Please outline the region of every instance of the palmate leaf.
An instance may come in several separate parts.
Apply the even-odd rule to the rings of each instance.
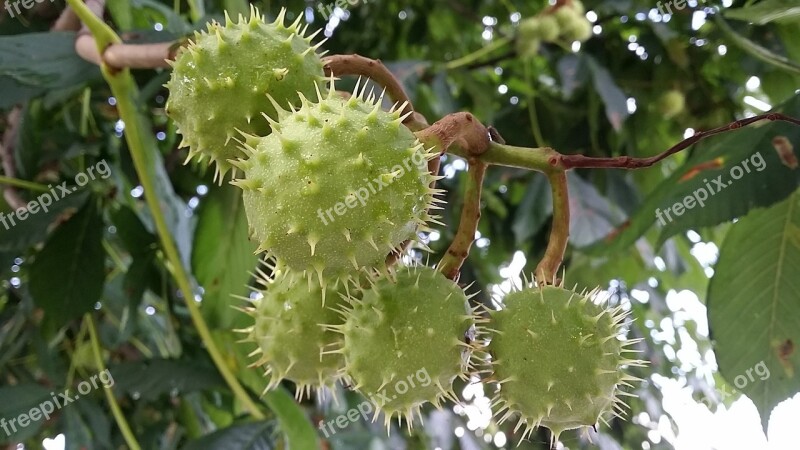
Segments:
[[[720,256],[708,290],[708,310],[710,330],[720,370],[726,380],[753,400],[761,415],[762,425],[766,434],[770,412],[778,403],[800,392],[800,354],[796,349],[800,339],[800,280],[797,276],[797,269],[800,265],[800,190],[770,209],[756,209],[732,226],[720,250]]]
[[[683,165],[651,192],[631,219],[604,238],[583,250],[589,253],[597,255],[620,251],[630,246],[658,221],[657,210],[662,212],[663,229],[658,241],[659,247],[667,238],[691,229],[716,225],[746,214],[751,208],[771,206],[785,198],[800,186],[800,171],[786,164],[779,156],[772,143],[773,138],[782,136],[794,143],[800,142],[800,127],[781,122],[771,122],[744,128],[710,138],[695,146],[692,154]],[[664,212],[694,193],[698,192],[693,207],[685,210],[679,215],[671,211],[668,219]],[[796,95],[780,108],[776,109],[794,117],[800,117],[800,95]],[[708,196],[701,208],[696,199],[703,196],[698,190],[705,190]],[[794,145],[794,155],[800,158],[800,145]],[[733,179],[731,169],[739,176],[739,167],[742,171],[738,180]],[[718,176],[725,187],[721,188],[714,181]],[[709,187],[714,190],[712,196]]]

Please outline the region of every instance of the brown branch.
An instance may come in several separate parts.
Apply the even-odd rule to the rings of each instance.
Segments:
[[[415,133],[418,139],[429,149],[436,149],[442,154],[448,151],[454,152],[469,159],[473,165],[483,166],[483,173],[487,165],[476,158],[489,149],[492,139],[503,140],[494,128],[487,128],[471,114],[462,112],[449,115],[431,125]],[[401,251],[392,253],[386,259],[387,266],[395,263],[410,242],[406,241],[401,246]],[[440,158],[432,158],[428,163],[429,172],[434,176],[438,175],[440,167]],[[420,125],[426,125],[425,118],[419,115]],[[455,269],[455,276],[463,263],[463,259]],[[431,188],[435,188],[435,180],[431,184]],[[462,210],[462,223],[464,219]],[[478,207],[478,218],[480,212]]]
[[[800,120],[780,113],[768,113],[749,118],[737,120],[727,125],[704,131],[697,132],[693,135],[660,154],[646,158],[635,158],[627,156],[615,157],[589,157],[582,155],[567,155],[559,154],[551,156],[549,161],[552,166],[564,170],[579,168],[611,168],[634,169],[649,167],[674,154],[679,152],[708,137],[737,129],[762,120],[779,121],[785,121],[800,126]]]
[[[460,112],[446,116],[429,127],[416,133],[418,139],[426,145],[438,148],[441,153],[448,152],[453,152],[466,157],[477,157],[489,150],[491,142],[489,130],[470,113]]]
[[[323,58],[325,72],[327,76],[359,75],[368,77],[385,88],[391,99],[399,104],[406,103],[400,113],[405,114],[414,111],[412,103],[398,80],[380,60],[367,58],[357,54],[349,55],[334,55]],[[415,118],[413,114],[407,117],[405,121],[407,123]]]
[[[165,68],[169,67],[168,60],[174,60],[182,43],[181,41],[149,44],[112,44],[105,48],[102,55],[98,51],[96,42],[85,25],[81,29],[75,43],[76,53],[85,60],[97,65],[105,64],[110,70],[135,69],[144,69]],[[105,0],[86,0],[87,7],[98,17],[103,17]]]
[[[470,113],[461,112],[446,116],[432,125],[416,133],[417,138],[428,148],[435,148],[442,154],[448,151],[453,152],[468,159],[470,166],[465,203],[456,237],[439,265],[439,270],[451,279],[456,280],[460,269],[469,252],[480,217],[480,199],[483,179],[488,164],[478,159],[489,149],[493,139],[503,140],[494,128],[487,128]],[[441,158],[434,158],[429,163],[429,171],[434,175],[438,174]]]
[[[468,177],[466,182],[463,207],[458,228],[453,240],[437,267],[447,278],[457,281],[459,276],[459,272],[468,255],[475,238],[481,216],[480,206],[483,181],[488,165],[476,159],[470,159],[469,164]]]
[[[169,42],[150,44],[113,44],[107,47],[103,53],[102,58],[98,51],[94,39],[88,31],[84,30],[79,34],[75,44],[76,53],[84,59],[99,66],[103,61],[109,68],[119,70],[127,68],[136,69],[144,69],[165,68],[169,67],[168,60],[173,60],[177,56],[177,52],[180,47],[180,42]]]
[[[561,282],[557,278],[557,272],[563,260],[564,255],[568,243],[570,215],[568,187],[565,171],[548,173],[553,199],[553,219],[548,244],[542,259],[536,267],[534,276],[538,284],[558,284]]]

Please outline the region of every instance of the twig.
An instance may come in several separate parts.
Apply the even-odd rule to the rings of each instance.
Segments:
[[[105,48],[101,57],[93,37],[89,34],[82,32],[78,37],[75,44],[76,52],[85,60],[98,65],[104,63],[112,69],[119,70],[127,68],[136,69],[144,69],[165,68],[169,67],[168,60],[174,60],[180,47],[180,42],[170,42],[150,44],[113,44]]]
[[[482,47],[482,48],[475,51],[455,60],[449,62],[445,65],[445,69],[450,70],[454,70],[461,67],[473,65],[481,58],[491,53],[497,49],[501,48],[507,45],[512,41],[508,38],[500,38],[489,44]]]
[[[556,153],[551,156],[550,163],[553,167],[565,170],[577,168],[611,168],[634,169],[649,167],[662,160],[691,146],[701,140],[711,136],[738,129],[762,120],[779,121],[785,121],[800,126],[800,120],[780,113],[768,113],[749,118],[737,120],[727,125],[704,131],[700,131],[660,154],[646,158],[634,158],[626,156],[614,157],[589,157],[582,155],[564,155]]]
[[[507,60],[515,58],[517,55],[517,51],[514,49],[505,52],[495,57],[482,61],[469,64],[464,67],[467,70],[473,70],[485,67],[490,67],[495,66],[500,63]]]
[[[468,177],[466,181],[463,206],[458,229],[450,246],[437,267],[447,278],[457,281],[461,267],[468,256],[478,227],[481,215],[480,205],[481,201],[482,187],[487,167],[487,164],[473,158],[469,163]]]
[[[405,114],[414,111],[412,103],[400,83],[397,79],[380,60],[367,58],[356,54],[350,55],[334,55],[323,58],[325,74],[329,76],[356,75],[366,76],[385,88],[391,99],[399,104],[405,104],[400,114]],[[413,119],[413,114],[407,117],[405,121],[408,122]]]
[[[563,170],[551,164],[552,158],[560,156],[560,154],[551,148],[547,147],[536,148],[520,147],[502,144],[494,138],[489,145],[489,149],[479,156],[480,160],[488,164],[532,170],[546,173],[557,172]],[[467,159],[472,156],[462,148],[454,145],[450,147],[447,151],[452,154]]]
[[[137,69],[149,69],[170,67],[167,61],[175,58],[181,42],[169,42],[150,44],[126,44],[119,40],[107,43],[99,47],[95,39],[84,24],[75,42],[76,53],[85,60],[99,66],[104,64],[113,71],[132,68]],[[86,0],[86,5],[98,18],[103,16],[105,0]]]
[[[114,395],[111,385],[104,385],[103,388],[108,402],[118,427],[119,427],[125,441],[131,450],[140,450],[141,448],[126,419]],[[84,323],[88,324],[88,328],[90,339],[92,352],[96,368],[101,372],[107,371],[102,355],[101,346],[95,324],[91,313],[87,313],[84,317]]]
[[[557,285],[559,281],[556,276],[564,256],[568,242],[570,216],[568,186],[565,172],[561,171],[548,174],[553,199],[553,219],[548,244],[542,259],[537,266],[534,273],[536,281],[540,284],[552,284]]]
[[[39,183],[36,183],[24,180],[0,175],[0,185],[5,185],[17,187],[34,191],[41,192],[48,192],[49,188],[46,186]]]

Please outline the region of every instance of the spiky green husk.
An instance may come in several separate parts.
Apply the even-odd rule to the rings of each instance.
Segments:
[[[493,360],[494,379],[501,385],[493,402],[500,423],[515,415],[520,415],[516,429],[525,426],[524,436],[540,425],[551,429],[555,441],[563,431],[584,426],[594,426],[604,413],[619,414],[624,403],[617,395],[631,395],[617,390],[618,385],[629,385],[627,381],[637,379],[623,373],[622,365],[640,365],[641,361],[624,358],[623,353],[629,352],[622,347],[637,341],[628,341],[623,344],[619,339],[619,325],[626,315],[620,308],[608,310],[591,302],[594,292],[581,294],[557,286],[545,286],[540,288],[528,288],[508,294],[504,300],[505,308],[491,313],[492,338],[488,348]]]
[[[365,98],[363,90],[346,99],[336,93],[332,81],[330,91],[324,96],[317,91],[318,102],[313,103],[303,98],[301,107],[291,112],[278,111],[280,122],[272,121],[273,134],[263,138],[247,136],[245,148],[250,157],[235,164],[245,172],[245,178],[232,182],[244,190],[243,197],[252,237],[260,243],[259,251],[267,250],[293,270],[322,275],[346,277],[362,268],[382,267],[387,255],[405,241],[416,237],[416,230],[431,218],[426,211],[435,201],[430,184],[433,179],[427,169],[427,160],[435,156],[425,150],[410,130],[403,125],[399,108],[387,113],[381,109],[381,99]]]
[[[584,15],[584,9],[581,2],[575,0],[569,3],[564,4],[553,10],[548,10],[541,14],[527,18],[520,22],[516,43],[516,48],[519,55],[525,58],[533,57],[538,52],[541,42],[567,42],[578,41],[583,42],[589,39],[592,33],[592,25]]]
[[[538,31],[542,40],[551,42],[557,40],[559,33],[559,26],[557,20],[551,15],[546,15],[538,18]]]
[[[393,416],[405,417],[410,428],[413,416],[425,402],[430,402],[438,407],[445,397],[457,401],[452,386],[456,377],[466,378],[475,344],[464,342],[465,334],[480,320],[468,305],[468,298],[459,286],[434,269],[421,266],[399,268],[392,279],[384,277],[374,281],[372,288],[363,292],[362,300],[353,300],[344,326],[335,328],[344,333],[344,346],[342,350],[346,363],[346,372],[358,391],[371,398],[376,405],[375,419],[382,410],[387,426]],[[399,388],[399,383],[405,383],[408,389]]]
[[[682,92],[678,90],[670,90],[660,95],[657,105],[658,111],[666,118],[671,118],[681,113],[685,108],[685,98]]]
[[[570,41],[578,41],[583,42],[589,39],[592,34],[592,25],[585,16],[585,9],[582,3],[578,0],[574,0],[565,4],[554,11],[553,15],[557,22],[560,28],[560,37],[565,40]]]
[[[273,23],[265,23],[258,11],[251,8],[251,17],[246,21],[241,15],[237,24],[227,18],[225,26],[215,22],[208,23],[208,32],[196,33],[193,42],[181,50],[174,63],[172,75],[166,86],[170,92],[166,111],[176,122],[183,139],[181,146],[189,146],[189,158],[216,163],[217,176],[221,180],[230,168],[229,159],[236,159],[243,155],[239,147],[237,129],[251,134],[266,135],[271,131],[262,114],[276,118],[275,108],[267,98],[268,93],[282,105],[299,102],[297,91],[313,95],[316,82],[324,79],[323,64],[315,51],[318,46],[311,46],[312,36],[305,37],[307,27],[300,27],[299,19],[288,27],[284,25],[284,9]]]
[[[575,41],[584,42],[590,38],[592,34],[592,25],[584,16],[576,16],[573,20],[567,23],[562,29],[562,35],[565,40],[570,41]]]
[[[325,326],[343,324],[342,310],[346,303],[339,294],[346,294],[347,290],[343,282],[332,281],[324,293],[316,278],[309,279],[296,273],[278,274],[275,280],[261,280],[265,287],[260,298],[253,301],[254,307],[248,310],[255,322],[253,326],[247,329],[248,339],[259,346],[251,355],[259,357],[253,365],[265,366],[270,379],[267,389],[275,388],[284,378],[296,383],[298,398],[312,389],[331,385],[339,378],[344,366],[342,354],[333,352],[342,346],[342,335],[329,330]]]
[[[519,28],[520,37],[526,40],[541,40],[549,42],[555,41],[558,37],[560,30],[559,25],[555,17],[551,14],[536,16],[525,19],[520,23]]]

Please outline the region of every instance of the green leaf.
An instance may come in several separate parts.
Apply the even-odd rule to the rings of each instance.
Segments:
[[[512,227],[517,245],[526,241],[537,233],[541,227],[552,214],[553,206],[549,183],[545,177],[537,174],[531,177],[526,189],[524,195],[517,208]]]
[[[605,238],[581,250],[596,255],[620,251],[631,245],[659,220],[657,214],[661,214],[662,230],[658,240],[658,247],[670,237],[687,230],[716,225],[746,214],[752,208],[769,206],[782,200],[792,193],[800,183],[800,170],[793,169],[782,163],[772,144],[772,139],[777,136],[785,136],[792,142],[797,142],[800,137],[800,128],[783,122],[771,122],[730,131],[724,135],[710,138],[696,145],[689,159],[651,192],[632,218]],[[791,116],[800,116],[800,95],[796,95],[788,102],[775,110]],[[695,205],[677,215],[672,208],[678,203],[683,203],[689,194],[695,197]],[[696,199],[704,195],[697,189],[705,189],[709,197],[702,202],[706,206],[700,207]],[[714,180],[719,176],[725,187],[721,189]],[[738,175],[741,168],[743,174],[738,180],[734,180],[731,171]],[[795,148],[795,154],[800,158],[800,148]],[[715,191],[710,195],[709,185]],[[672,211],[667,218],[666,210]]]
[[[191,240],[194,233],[195,218],[186,214],[188,206],[176,193],[166,169],[164,160],[158,148],[158,143],[154,136],[149,130],[153,129],[153,124],[149,116],[143,114],[140,108],[137,112],[138,125],[136,129],[138,133],[137,138],[142,142],[143,146],[153,150],[145,152],[145,169],[154,183],[154,192],[145,192],[144,196],[157,196],[165,220],[176,246],[182,262],[185,267],[189,267],[192,244]],[[155,232],[155,226],[148,210],[140,210],[140,217],[149,231]],[[132,91],[128,100],[135,105],[142,105],[141,97],[138,92]]]
[[[130,2],[134,15],[134,26],[141,28],[150,28],[155,21],[164,24],[164,31],[171,32],[177,35],[181,35],[188,34],[192,29],[188,22],[178,14],[170,7],[160,2],[152,0],[131,0]]]
[[[116,229],[116,233],[131,255],[131,261],[125,274],[123,288],[130,308],[135,310],[141,301],[145,291],[153,286],[152,279],[157,281],[158,277],[153,264],[156,259],[156,251],[158,243],[154,234],[150,233],[133,210],[127,206],[121,205],[117,208],[109,211],[109,216]]]
[[[687,230],[716,225],[746,214],[750,209],[761,206],[769,206],[787,197],[800,185],[800,172],[784,165],[770,142],[774,136],[784,136],[794,143],[800,136],[800,127],[783,124],[772,124],[768,126],[747,129],[720,139],[716,145],[704,147],[704,153],[713,157],[701,162],[691,158],[681,171],[683,175],[674,181],[674,186],[660,204],[658,210],[663,216],[658,220],[665,224],[657,242],[658,247],[669,237]],[[682,204],[685,211],[678,217],[674,209],[676,204]],[[669,218],[663,217],[670,211]]]
[[[241,189],[231,186],[220,187],[214,189],[202,202],[194,238],[194,247],[192,253],[192,268],[198,282],[205,290],[202,305],[203,312],[211,328],[240,328],[247,316],[231,307],[243,303],[232,295],[246,295],[250,274],[257,267],[258,259],[255,253],[256,245],[248,240],[248,225],[241,196]]]
[[[270,421],[264,421],[240,425],[236,425],[217,431],[202,438],[191,442],[184,447],[183,450],[272,450],[278,448],[275,442],[275,435],[276,435],[274,422]],[[292,448],[305,449],[305,447],[290,447]]]
[[[29,86],[24,84],[12,77],[7,75],[0,75],[0,110],[8,109],[16,104],[21,103],[38,96],[46,92],[45,88]]]
[[[250,16],[249,15],[249,2],[245,0],[223,0],[223,9],[228,12],[231,17],[236,17],[241,14],[246,17]]]
[[[782,21],[784,22],[793,21],[800,17],[800,4],[795,0],[764,0],[753,5],[737,8],[727,9],[723,14],[725,17],[745,21],[759,25],[763,25],[772,21]]]
[[[113,19],[120,31],[131,31],[133,27],[133,14],[130,0],[109,0],[106,4],[106,6]]]
[[[796,61],[800,61],[800,39],[797,39],[797,26],[788,24],[777,24],[775,27],[777,33],[784,47],[789,58]]]
[[[44,32],[0,37],[0,76],[9,76],[24,86],[52,89],[68,87],[73,85],[86,83],[100,75],[98,68],[84,60],[75,53],[74,46],[76,32]]]
[[[65,450],[91,450],[95,448],[92,444],[92,435],[90,425],[83,420],[79,411],[75,408],[66,408],[63,412],[64,427],[66,432],[65,435]]]
[[[763,429],[766,434],[770,412],[777,404],[800,391],[800,353],[796,349],[800,339],[800,311],[796,302],[800,295],[800,280],[797,276],[797,269],[800,265],[800,190],[786,200],[766,210],[755,210],[732,226],[721,247],[719,259],[708,290],[708,310],[710,330],[720,370],[726,380],[745,394],[754,402],[760,413]]]
[[[719,26],[723,33],[729,37],[731,41],[743,50],[758,59],[767,63],[788,71],[795,73],[800,73],[800,65],[781,55],[776,54],[769,50],[755,43],[741,35],[734,30],[718,15],[714,17],[715,23]]]
[[[560,58],[557,64],[557,69],[561,82],[563,93],[566,98],[571,98],[577,89],[585,85],[589,78],[590,74],[588,66],[587,59],[581,56],[583,54],[571,54]],[[531,88],[525,86],[526,90]]]
[[[307,449],[312,450],[320,448],[319,441],[316,431],[313,427],[303,411],[295,401],[293,397],[284,389],[275,389],[266,393],[263,398],[265,402],[278,418],[280,422],[280,426],[287,438],[290,448]]]
[[[593,258],[576,252],[570,257],[568,279],[570,284],[591,288],[599,286],[604,287],[608,286],[611,280],[618,279],[632,285],[644,279],[649,275],[658,275],[657,270],[647,268],[635,246],[616,254],[612,257],[606,258]]]
[[[156,237],[146,229],[134,211],[130,208],[121,204],[119,207],[111,210],[109,214],[112,222],[116,228],[116,233],[124,244],[126,249],[133,255],[139,255],[149,253],[155,250],[156,241]]]
[[[7,424],[10,435],[4,430],[0,434],[0,443],[5,443],[22,441],[35,436],[46,420],[31,421],[26,427],[19,426],[18,417],[23,414],[28,415],[33,408],[39,409],[40,404],[51,399],[50,390],[37,384],[20,384],[13,386],[0,386],[0,417],[9,421],[17,419],[13,424]]]
[[[86,202],[88,193],[82,192],[54,201],[51,193],[36,193],[36,199],[40,206],[39,212],[35,214],[29,214],[24,221],[15,220],[13,225],[8,218],[9,212],[3,213],[6,218],[0,236],[0,251],[15,252],[20,252],[44,240],[47,235],[48,229],[60,216],[70,214]],[[47,207],[47,212],[42,209],[42,200],[48,197],[53,205]]]
[[[155,400],[161,395],[176,392],[181,396],[187,392],[203,390],[223,386],[224,382],[213,366],[190,360],[160,359],[153,359],[139,362],[128,362],[113,366],[109,369],[113,375],[115,389],[119,392],[141,397],[145,401]]]
[[[617,225],[625,219],[624,214],[597,191],[594,185],[584,180],[573,172],[568,172],[567,176],[570,199],[570,236],[572,244],[578,247],[585,246],[599,239],[609,233]]]
[[[585,56],[591,74],[595,89],[605,105],[605,109],[606,115],[613,128],[618,131],[622,129],[622,124],[629,115],[627,104],[627,97],[618,85],[606,68],[601,65],[592,57]]]
[[[96,398],[82,397],[81,401],[76,403],[76,407],[69,410],[76,410],[80,411],[80,420],[89,428],[91,438],[89,442],[93,447],[88,447],[85,442],[81,450],[90,448],[101,449],[113,447],[111,443],[111,432],[113,419],[105,414],[105,405],[101,406],[100,402],[106,403],[103,395],[98,392]],[[67,448],[69,448],[70,440],[68,436],[67,441]],[[70,436],[69,431],[65,435]]]
[[[153,264],[156,258],[156,252],[149,252],[149,253],[134,255],[132,260],[125,274],[123,284],[124,293],[128,299],[128,305],[134,311],[139,305],[147,288],[153,284],[148,281],[156,278],[154,275],[155,270]]]
[[[72,217],[55,231],[38,254],[30,269],[30,290],[35,303],[44,310],[46,318],[55,324],[63,324],[91,310],[101,296],[105,274],[105,252],[102,245],[104,226],[94,198],[90,197],[86,204]]]

